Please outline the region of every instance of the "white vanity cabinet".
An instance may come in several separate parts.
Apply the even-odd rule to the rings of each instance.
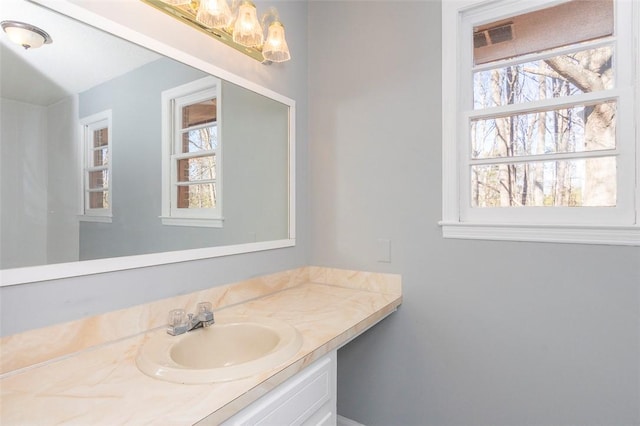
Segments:
[[[286,381],[245,408],[223,423],[222,426],[269,425],[283,426],[288,425],[336,425],[336,408],[337,352],[334,350]]]

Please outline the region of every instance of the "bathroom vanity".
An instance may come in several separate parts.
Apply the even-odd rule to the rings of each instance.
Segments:
[[[223,423],[222,426],[262,425],[289,425],[296,424],[329,426],[336,424],[337,415],[336,411],[337,351],[334,350],[259,399]],[[202,424],[207,424],[206,420]]]
[[[1,424],[146,424],[160,421],[164,424],[251,424],[268,419],[285,423],[296,421],[329,424],[335,423],[336,350],[396,310],[402,301],[401,276],[312,267],[304,267],[155,302],[97,316],[5,337],[1,340],[0,383],[2,408],[0,419]],[[210,301],[217,316],[230,315],[271,318],[290,324],[301,334],[302,342],[297,353],[275,367],[238,380],[196,384],[178,384],[150,377],[139,370],[135,361],[143,345],[158,333],[165,333],[167,312],[174,308],[194,309],[199,301]]]

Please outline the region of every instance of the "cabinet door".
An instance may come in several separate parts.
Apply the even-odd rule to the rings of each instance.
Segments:
[[[238,425],[302,425],[311,424],[334,425],[336,421],[336,352],[333,351],[299,373],[286,381],[223,423],[224,426]]]

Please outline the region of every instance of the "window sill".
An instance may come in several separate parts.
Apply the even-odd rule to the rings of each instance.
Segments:
[[[439,222],[444,238],[513,241],[564,243],[635,246],[640,246],[640,226],[597,226],[575,225],[520,225],[449,222]]]
[[[219,219],[205,218],[181,218],[160,216],[163,225],[174,226],[202,227],[219,228],[223,228],[223,223],[224,219],[220,218]]]
[[[112,223],[112,216],[95,216],[85,215],[81,215],[77,217],[80,222],[89,222],[108,223]]]

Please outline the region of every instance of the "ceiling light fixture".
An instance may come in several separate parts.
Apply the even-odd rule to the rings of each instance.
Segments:
[[[0,22],[0,24],[11,41],[22,46],[26,49],[33,48],[37,48],[45,44],[49,44],[53,41],[50,35],[43,30],[33,25],[17,21],[10,21],[8,20]]]
[[[288,61],[291,57],[287,43],[285,39],[284,27],[275,8],[271,7],[262,17],[262,26],[258,18],[257,8],[251,0],[232,0],[231,7],[226,0],[140,0],[234,48],[239,51],[265,64]],[[267,28],[267,39],[264,38],[264,28]]]

